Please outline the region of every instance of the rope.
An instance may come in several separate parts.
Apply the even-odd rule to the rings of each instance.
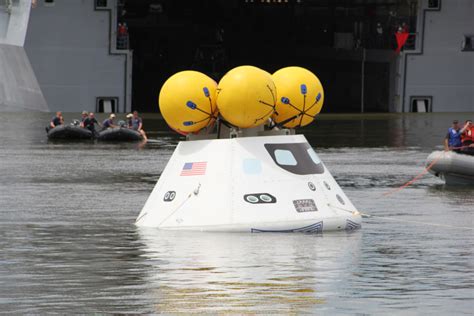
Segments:
[[[159,223],[157,227],[159,227],[174,214],[179,210],[180,210],[183,205],[192,197],[192,193],[190,193],[184,201],[172,212],[164,219]]]
[[[377,218],[385,220],[401,222],[421,225],[432,226],[449,228],[456,229],[461,229],[472,230],[474,231],[473,227],[458,226],[448,225],[446,224],[430,223],[418,221],[408,220],[399,219],[390,217],[377,216],[363,213],[360,214],[367,218]]]
[[[447,151],[443,151],[433,160],[431,164],[424,168],[424,170],[412,179],[401,186],[384,193],[381,195],[388,196],[402,190],[412,184],[419,179],[429,171],[444,155]],[[460,146],[462,147],[457,147],[451,148],[454,150],[462,149],[470,146]]]
[[[363,218],[373,218],[391,221],[395,221],[399,222],[408,223],[427,226],[446,227],[445,228],[459,229],[474,230],[474,227],[456,226],[444,224],[433,223],[417,221],[400,219],[389,217],[372,215],[358,211],[354,211],[343,208],[330,204],[328,204],[329,207],[334,208],[351,213],[351,214],[356,215],[360,214]]]
[[[354,215],[360,214],[364,218],[375,218],[384,220],[415,224],[420,225],[449,228],[456,229],[474,230],[474,227],[456,226],[450,225],[417,221],[400,219],[390,217],[378,216],[365,213],[359,211],[355,211],[350,210],[330,204],[328,204],[329,207],[338,209],[344,211],[348,212]],[[387,196],[393,194],[407,187],[416,181],[428,172],[444,155],[447,151],[443,151],[426,167],[425,167],[423,171],[417,175],[412,179],[401,186],[385,193],[382,195]],[[454,150],[468,147],[470,146],[453,147]]]
[[[159,223],[157,227],[159,227],[166,221],[174,214],[181,209],[184,205],[193,195],[193,193],[196,197],[199,193],[200,187],[201,187],[201,183],[200,182],[197,188],[192,191],[194,192],[189,193],[186,199],[172,212],[164,219]]]
[[[445,152],[443,151],[436,157],[428,167],[425,167],[423,171],[417,175],[412,179],[401,186],[390,191],[383,193],[384,197],[395,193],[407,187],[412,184],[428,172],[439,160],[440,159],[444,156]]]

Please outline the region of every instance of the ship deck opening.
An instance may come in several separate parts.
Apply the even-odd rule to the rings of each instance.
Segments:
[[[119,9],[119,23],[127,23],[134,57],[133,70],[133,108],[142,111],[150,111],[151,105],[156,105],[152,111],[158,111],[157,101],[160,88],[167,78],[178,71],[191,69],[203,72],[218,81],[228,70],[240,65],[254,65],[271,73],[285,66],[296,65],[304,67],[314,72],[323,84],[326,96],[323,112],[390,112],[392,98],[390,86],[395,82],[396,41],[394,35],[398,28],[404,26],[410,34],[415,34],[417,1],[385,0],[372,1],[364,0],[203,0],[199,1],[177,0],[123,0]],[[405,49],[414,44],[415,37],[411,35]]]

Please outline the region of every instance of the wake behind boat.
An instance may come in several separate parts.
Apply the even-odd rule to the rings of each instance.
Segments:
[[[474,185],[474,155],[458,153],[451,151],[447,152],[439,151],[434,151],[427,157],[426,166],[431,166],[428,171],[432,174],[444,180],[447,185]]]

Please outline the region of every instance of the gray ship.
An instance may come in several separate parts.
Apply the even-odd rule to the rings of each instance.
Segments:
[[[29,22],[31,6],[31,1],[6,1],[2,0],[0,3],[0,111],[48,111],[49,109],[38,82],[31,64],[24,48],[24,44]]]
[[[0,111],[53,111],[78,112],[83,110],[101,112],[158,111],[157,98],[160,87],[171,74],[184,69],[193,69],[204,72],[218,81],[227,70],[242,64],[252,64],[272,72],[289,65],[300,65],[318,74],[326,90],[326,112],[474,112],[474,1],[468,0],[247,0],[66,0],[0,0]]]

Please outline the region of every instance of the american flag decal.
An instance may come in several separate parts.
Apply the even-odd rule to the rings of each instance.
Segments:
[[[204,175],[206,172],[207,162],[189,162],[185,163],[180,174],[180,176],[187,176]]]

